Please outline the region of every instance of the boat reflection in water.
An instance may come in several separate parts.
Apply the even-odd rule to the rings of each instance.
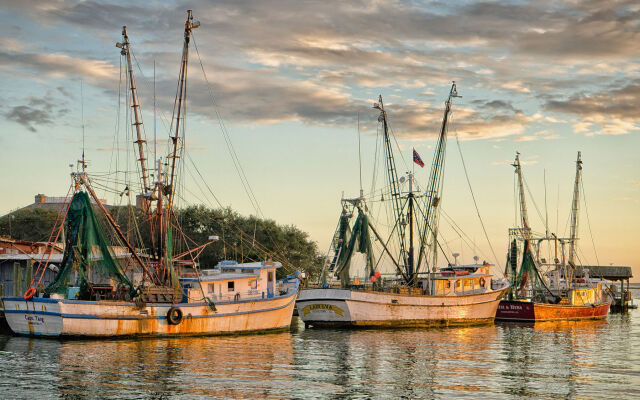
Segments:
[[[510,323],[446,329],[356,330],[304,330],[300,321],[293,323],[300,331],[236,337],[190,337],[184,338],[63,341],[0,336],[0,392],[3,398],[226,398],[429,398],[474,396],[485,398],[633,398],[637,390],[640,373],[640,351],[627,345],[637,338],[638,328],[629,316],[613,315],[607,320],[547,322],[534,324]]]
[[[505,379],[504,393],[529,397],[539,396],[543,393],[552,393],[571,397],[576,395],[585,370],[597,366],[597,357],[602,351],[602,338],[609,328],[608,320],[565,320],[563,321],[544,321],[533,324],[525,322],[497,323],[501,330],[503,346],[501,358],[506,361],[506,368],[500,373]]]
[[[318,390],[330,391],[332,396],[351,396],[391,398],[423,398],[445,393],[452,395],[477,392],[489,392],[492,373],[491,358],[499,348],[499,328],[493,325],[449,329],[355,330],[306,330],[301,333],[295,355],[296,364],[306,364],[305,369],[315,371],[314,387]]]

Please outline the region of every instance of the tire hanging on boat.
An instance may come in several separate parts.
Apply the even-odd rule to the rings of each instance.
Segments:
[[[183,315],[181,309],[173,307],[171,307],[167,313],[167,320],[170,325],[177,325],[182,321]]]

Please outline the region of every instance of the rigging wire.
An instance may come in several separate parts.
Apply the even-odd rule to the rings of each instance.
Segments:
[[[244,189],[253,207],[258,215],[264,217],[258,201],[244,171],[225,124],[218,110],[218,108],[212,88],[205,71],[199,52],[194,35],[192,35],[193,42],[203,74],[214,109],[221,130],[228,150],[231,156],[233,164],[240,179]]]
[[[587,206],[586,195],[586,193],[584,189],[583,180],[581,180],[582,191],[583,195],[583,200],[585,208],[585,213],[587,217],[588,226],[590,234],[592,244],[597,263],[600,265],[600,263],[596,249],[593,235],[590,222],[589,214]]]
[[[523,181],[529,195],[540,220],[540,221],[544,223],[544,219],[541,212],[536,203],[532,192],[529,186],[525,177],[523,175]]]
[[[498,259],[488,235],[485,225],[481,216],[479,210],[475,196],[471,185],[470,180],[461,148],[458,134],[457,129],[455,129],[456,135],[455,133],[456,141],[457,145],[460,156],[465,174],[466,179],[472,198],[476,212],[486,239],[489,246],[496,262],[496,265],[498,265]]]

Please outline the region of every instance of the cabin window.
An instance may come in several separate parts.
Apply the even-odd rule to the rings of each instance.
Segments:
[[[228,290],[229,292],[233,292],[234,290],[234,283],[235,282],[232,281],[228,282]]]
[[[208,285],[208,289],[209,293],[214,293],[214,285],[215,284],[211,283]]]
[[[269,271],[268,274],[268,281],[271,282],[274,280],[273,272],[271,271]]]
[[[446,282],[446,287],[448,290],[451,286],[451,283],[448,279]]]
[[[241,269],[242,273],[249,274],[251,274],[255,271],[252,269],[242,269],[242,271]]]
[[[249,282],[250,284],[251,289],[257,289],[257,280],[252,280]]]
[[[456,288],[460,288],[461,286],[461,282],[460,280],[456,280],[455,288],[456,286]]]

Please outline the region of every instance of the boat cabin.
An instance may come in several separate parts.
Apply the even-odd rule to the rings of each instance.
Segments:
[[[215,302],[234,301],[261,298],[273,298],[276,294],[276,270],[281,267],[281,263],[268,261],[248,263],[240,263],[226,260],[221,262],[212,269],[200,270],[200,280],[195,273],[185,273],[179,278],[185,297],[184,302],[202,302],[205,297]]]
[[[492,275],[490,271],[491,264],[477,264],[442,268],[434,275],[431,295],[438,296],[452,296],[484,293],[490,289]]]

